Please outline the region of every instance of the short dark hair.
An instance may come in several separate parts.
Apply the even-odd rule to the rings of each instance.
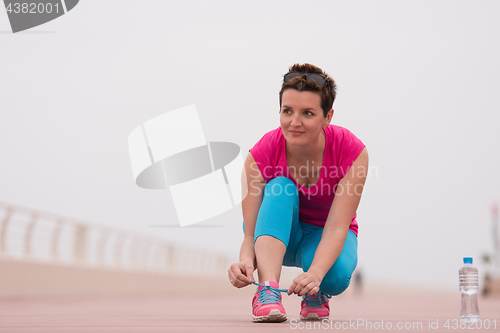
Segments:
[[[325,72],[320,68],[311,64],[306,63],[302,64],[295,64],[290,67],[288,73],[292,72],[309,73],[315,73],[322,74],[326,79],[324,86],[320,86],[314,82],[310,82],[301,77],[296,77],[287,82],[283,82],[279,95],[280,109],[282,104],[282,96],[284,91],[290,89],[294,89],[300,92],[305,91],[309,91],[318,93],[321,99],[321,106],[325,119],[330,109],[331,111],[336,95],[336,85],[334,80]]]

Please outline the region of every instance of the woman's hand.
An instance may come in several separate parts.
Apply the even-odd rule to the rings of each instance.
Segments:
[[[290,295],[293,293],[297,294],[299,296],[303,296],[306,294],[313,295],[319,292],[319,288],[322,280],[317,276],[313,274],[308,272],[304,272],[295,278],[289,288],[287,294]]]
[[[233,286],[240,288],[247,286],[255,281],[253,277],[254,268],[253,264],[249,261],[244,261],[232,264],[228,271],[228,277]]]

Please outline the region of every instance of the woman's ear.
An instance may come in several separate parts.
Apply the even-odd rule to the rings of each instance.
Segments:
[[[334,109],[332,108],[327,114],[323,127],[327,127],[330,123],[332,119],[334,113]]]

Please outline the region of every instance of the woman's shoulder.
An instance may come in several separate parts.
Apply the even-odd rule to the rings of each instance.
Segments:
[[[334,125],[330,125],[326,128],[327,132],[328,130],[327,137],[329,137],[327,144],[335,151],[339,152],[343,154],[349,154],[350,151],[361,151],[365,146],[363,142],[348,129],[340,126]]]
[[[261,141],[262,139],[271,140],[279,140],[283,137],[281,128],[280,126],[276,128],[267,132],[262,136]]]
[[[341,177],[344,177],[350,167],[365,147],[362,141],[358,138],[348,129],[340,126],[333,125],[329,125],[326,129],[330,135],[329,143],[332,152],[331,156],[332,160],[341,170]]]
[[[249,150],[251,154],[258,166],[264,179],[266,182],[275,177],[275,168],[280,160],[282,159],[282,150],[280,149],[283,138],[281,127],[278,128],[265,133],[259,141]]]
[[[344,127],[336,125],[330,124],[325,128],[325,131],[327,131],[333,135],[334,136],[339,136],[337,137],[346,136],[354,136],[354,134],[348,129]]]
[[[264,154],[268,155],[276,152],[278,146],[283,137],[281,127],[275,129],[267,132],[262,136],[260,140],[256,142],[254,146],[249,150],[252,154],[252,155],[260,153],[260,154]]]
[[[326,131],[331,143],[340,144],[347,142],[352,142],[361,143],[361,140],[348,129],[344,127],[330,124],[330,125],[325,128],[325,132]]]
[[[255,145],[254,147],[257,146],[273,146],[275,147],[277,143],[279,143],[283,138],[281,127],[277,128],[269,131],[264,134],[261,138]]]

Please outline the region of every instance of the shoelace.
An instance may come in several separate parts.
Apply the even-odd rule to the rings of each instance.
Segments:
[[[269,286],[264,285],[254,282],[252,282],[252,284],[263,287],[259,292],[259,296],[257,300],[257,302],[261,302],[261,304],[276,303],[280,301],[280,296],[282,296],[278,293],[289,291],[286,289],[282,289],[276,288]],[[268,294],[267,291],[271,291]]]
[[[312,295],[313,296],[308,295],[304,295],[303,300],[306,304],[305,307],[322,307],[322,304],[332,297],[332,296],[322,293],[318,293],[322,296],[318,296],[318,294]]]

